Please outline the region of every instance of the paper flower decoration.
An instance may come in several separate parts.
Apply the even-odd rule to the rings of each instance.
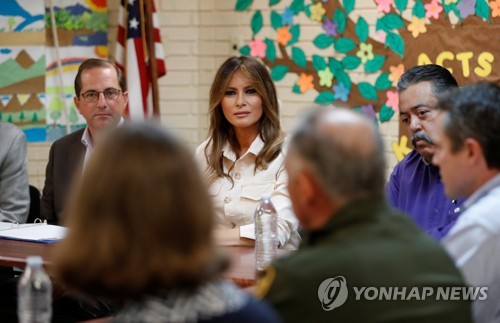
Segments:
[[[372,44],[360,43],[359,48],[360,46],[360,50],[356,53],[356,56],[360,58],[362,63],[364,64],[368,61],[372,60],[374,57],[373,50],[373,46]]]
[[[411,32],[413,37],[417,38],[419,34],[422,34],[427,32],[427,30],[425,24],[425,18],[419,18],[415,16],[412,16],[412,22],[408,25],[407,29]]]
[[[394,111],[398,111],[399,107],[399,96],[397,92],[395,91],[387,91],[386,94],[387,99],[386,106],[391,107]]]
[[[292,39],[292,36],[290,32],[289,33],[289,28],[290,27],[286,26],[277,29],[277,40],[282,46],[286,46],[288,42]]]
[[[431,18],[438,19],[441,12],[443,12],[443,7],[439,4],[437,0],[432,0],[431,3],[424,5],[426,12],[425,16],[430,19]]]
[[[329,19],[326,19],[322,26],[327,36],[333,36],[331,37],[337,36],[338,32],[337,33],[338,23],[333,21]]]
[[[335,85],[333,86],[334,96],[335,99],[339,99],[344,102],[346,102],[348,98],[349,92],[349,90],[345,87],[343,83],[338,84],[340,85]]]
[[[317,2],[316,4],[311,6],[310,9],[311,14],[310,18],[311,20],[321,22],[324,14],[326,13],[326,11],[323,7],[322,3],[321,2]]]
[[[375,0],[375,1],[377,5],[377,10],[380,12],[389,13],[391,9],[390,10],[390,6],[393,4],[393,0]]]
[[[285,26],[287,24],[292,25],[293,23],[294,12],[293,11],[290,7],[287,6],[282,14],[281,13],[282,22]]]
[[[300,88],[300,92],[303,93],[304,93],[309,90],[314,88],[313,82],[313,78],[314,79],[312,75],[304,74],[306,73],[301,73],[300,78],[297,82],[297,84]]]
[[[389,67],[390,73],[389,77],[388,77],[391,82],[397,82],[401,76],[404,72],[404,65],[402,64],[400,64],[396,66],[391,66]]]
[[[250,55],[254,57],[259,57],[264,58],[266,55],[267,44],[261,40],[257,38],[254,38],[256,39],[249,43],[250,51]]]
[[[474,15],[475,13],[476,0],[462,0],[457,6],[458,10],[459,8],[461,18],[464,19],[471,15]]]
[[[492,17],[499,17],[500,15],[500,0],[495,0],[497,1],[493,1],[489,2],[489,5],[492,11]]]
[[[325,70],[319,71],[318,70],[319,84],[321,86],[331,87],[332,85],[332,81],[334,76],[331,72],[329,68],[327,67]]]

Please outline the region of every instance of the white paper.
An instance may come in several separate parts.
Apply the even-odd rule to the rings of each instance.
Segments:
[[[255,240],[255,225],[253,224],[247,224],[249,225],[240,226],[240,237]]]
[[[0,238],[20,240],[44,243],[50,243],[55,242],[62,239],[66,236],[67,232],[67,228],[60,226],[46,224],[42,223],[28,224],[22,224],[0,223]]]

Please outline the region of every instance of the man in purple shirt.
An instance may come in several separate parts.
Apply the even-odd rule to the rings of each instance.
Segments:
[[[409,131],[414,148],[404,159],[395,166],[386,188],[386,194],[390,204],[394,207],[408,214],[422,230],[438,240],[444,237],[460,215],[460,206],[463,200],[453,200],[446,197],[438,168],[431,164],[434,151],[434,145],[428,135],[430,131],[434,126],[438,112],[435,108],[438,101],[438,96],[450,89],[458,87],[457,82],[448,70],[438,65],[430,64],[411,68],[402,75],[398,83],[400,121]]]

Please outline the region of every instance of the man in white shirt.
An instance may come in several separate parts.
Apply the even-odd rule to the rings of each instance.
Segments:
[[[70,134],[54,142],[51,148],[46,171],[46,178],[41,201],[41,216],[52,223],[59,223],[71,184],[76,174],[81,174],[84,166],[92,154],[93,146],[107,129],[113,128],[124,122],[122,116],[128,101],[128,95],[125,79],[119,68],[107,61],[99,59],[88,59],[80,65],[75,81],[75,93],[74,102],[79,112],[85,119],[87,123],[87,127]]]
[[[433,162],[439,167],[446,193],[450,198],[468,197],[464,204],[465,210],[449,233],[441,242],[454,259],[468,285],[476,287],[488,287],[487,299],[473,301],[473,314],[476,322],[500,322],[500,259],[497,254],[500,249],[500,86],[492,83],[479,83],[449,92],[446,96],[440,99],[438,106],[440,113],[438,117],[438,127],[431,136],[436,146]]]

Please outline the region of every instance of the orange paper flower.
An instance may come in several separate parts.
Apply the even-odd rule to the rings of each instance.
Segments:
[[[286,46],[288,42],[292,39],[292,36],[290,32],[289,31],[289,27],[287,26],[283,26],[285,27],[278,28],[277,31],[277,40],[282,46]]]
[[[389,77],[388,77],[391,82],[397,82],[401,76],[404,72],[404,65],[402,64],[400,64],[396,66],[391,66],[389,67],[390,73]]]
[[[297,85],[299,85],[301,93],[304,93],[309,90],[314,88],[313,82],[313,78],[314,79],[312,75],[304,74],[306,73],[301,73],[300,78],[297,82]]]
[[[419,18],[415,16],[412,17],[412,22],[407,26],[408,31],[412,32],[412,37],[417,38],[419,34],[427,33],[426,32],[427,30],[425,24],[425,18]]]

